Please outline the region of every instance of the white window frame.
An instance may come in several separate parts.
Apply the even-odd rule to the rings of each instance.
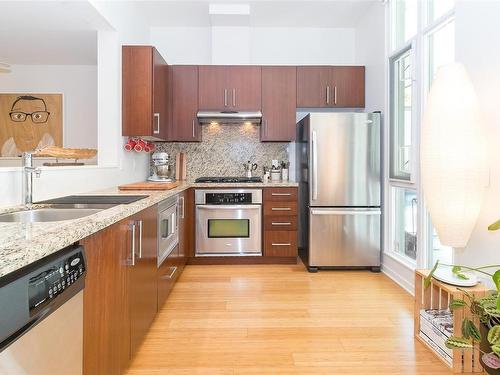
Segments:
[[[419,1],[417,11],[417,33],[403,45],[393,50],[394,31],[391,17],[394,9],[394,0],[390,0],[386,9],[386,107],[391,116],[387,116],[390,122],[392,118],[392,107],[391,64],[402,53],[411,48],[412,54],[412,135],[410,162],[410,180],[399,179],[390,177],[391,171],[390,148],[392,147],[390,135],[391,124],[385,127],[384,136],[385,147],[384,154],[385,165],[384,188],[384,196],[386,204],[386,212],[384,226],[384,256],[389,256],[411,269],[428,267],[431,255],[429,245],[432,240],[432,228],[424,202],[420,180],[420,126],[425,102],[429,88],[429,60],[428,51],[429,35],[454,20],[455,9],[450,10],[433,21],[428,23],[428,0]],[[415,190],[417,197],[417,256],[415,261],[394,251],[394,212],[393,187],[405,188]]]

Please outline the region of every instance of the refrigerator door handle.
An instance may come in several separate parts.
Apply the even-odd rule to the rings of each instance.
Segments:
[[[325,208],[319,209],[311,209],[311,214],[314,215],[381,215],[381,211],[380,208],[366,208],[358,209],[354,208],[342,209],[335,208],[331,209]]]
[[[317,200],[318,192],[317,168],[317,143],[316,132],[314,129],[312,132],[312,200]]]

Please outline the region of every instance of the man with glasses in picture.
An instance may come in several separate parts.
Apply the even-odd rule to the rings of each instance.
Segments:
[[[54,139],[48,132],[44,132],[40,138],[40,131],[39,127],[47,123],[50,115],[45,100],[42,98],[30,95],[23,95],[16,98],[11,107],[9,114],[11,126],[19,126],[23,127],[22,132],[23,136],[22,139],[11,137],[6,140],[1,149],[1,156],[19,156],[23,150],[35,149],[50,145],[54,145]]]

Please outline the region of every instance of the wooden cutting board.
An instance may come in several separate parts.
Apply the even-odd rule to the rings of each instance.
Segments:
[[[145,182],[141,182],[128,184],[118,186],[119,191],[120,190],[169,190],[174,188],[178,186],[178,183],[175,182],[171,183],[165,183],[151,182],[143,181]]]

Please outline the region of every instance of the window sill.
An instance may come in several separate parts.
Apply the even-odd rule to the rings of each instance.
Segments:
[[[413,271],[417,268],[416,260],[415,262],[413,262],[407,258],[392,251],[384,251],[384,256],[387,256],[392,259],[409,269]]]

